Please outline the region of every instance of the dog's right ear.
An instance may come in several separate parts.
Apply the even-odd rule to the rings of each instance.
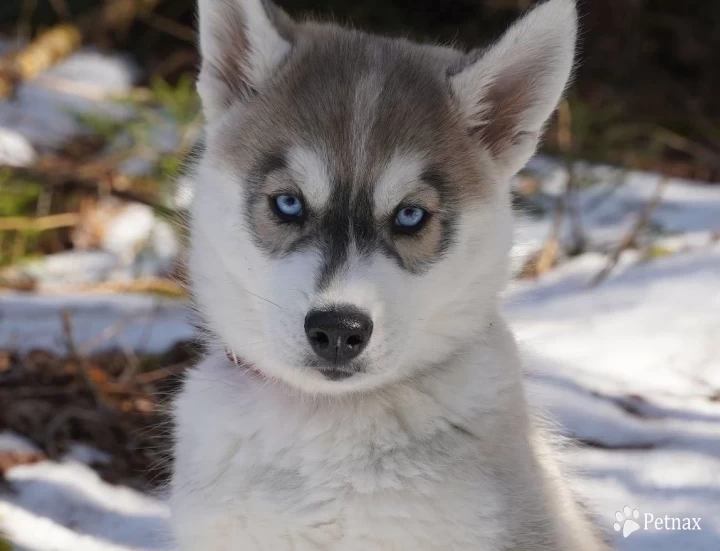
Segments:
[[[202,58],[201,70],[198,81],[198,91],[201,97],[206,118],[210,122],[217,119],[233,102],[245,102],[256,94],[288,55],[291,49],[290,30],[292,23],[288,16],[268,0],[198,0],[200,49]]]

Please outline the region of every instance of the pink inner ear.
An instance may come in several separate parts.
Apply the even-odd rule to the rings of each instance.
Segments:
[[[496,157],[512,145],[518,134],[522,131],[520,127],[522,118],[532,107],[534,100],[533,94],[538,92],[532,89],[535,79],[530,75],[524,74],[520,71],[509,71],[488,87],[486,96],[482,100],[488,107],[484,114],[485,119],[482,124],[473,128],[472,133],[478,136]]]
[[[484,51],[480,57],[451,77],[461,111],[473,133],[486,145],[492,155],[503,160],[508,173],[518,170],[533,152],[544,125],[559,101],[572,68],[577,30],[577,14],[573,0],[549,0],[540,4],[518,21],[493,45]]]

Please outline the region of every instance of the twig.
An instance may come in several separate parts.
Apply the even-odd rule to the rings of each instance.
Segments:
[[[177,22],[171,19],[155,13],[147,13],[139,18],[149,26],[154,28],[173,37],[189,43],[195,45],[196,41],[196,32],[190,27]]]
[[[135,312],[126,315],[109,326],[104,329],[100,334],[91,340],[83,343],[80,348],[81,355],[87,356],[100,345],[109,341],[123,331],[129,324],[155,314],[155,312],[150,313],[144,312]]]
[[[543,247],[526,262],[520,273],[520,277],[525,278],[535,278],[540,276],[547,272],[555,265],[560,249],[561,234],[564,220],[567,213],[567,198],[566,193],[556,200],[556,205],[554,210],[553,221],[548,236],[545,241]]]
[[[129,101],[146,104],[152,101],[152,93],[149,89],[140,87],[133,88],[126,92],[111,92],[99,85],[95,85],[91,83],[74,81],[54,76],[42,75],[36,79],[36,83],[44,88],[64,93],[78,96],[95,101],[109,100],[124,101]]]
[[[567,252],[571,255],[580,253],[585,247],[586,239],[577,203],[577,173],[573,159],[573,142],[572,113],[570,103],[565,99],[558,108],[558,119],[557,144],[564,157],[564,165],[567,172],[568,178],[563,194],[557,200],[551,230],[541,250],[528,261],[521,271],[521,277],[536,277],[550,270],[556,262],[561,249],[562,231],[565,218],[569,220],[572,243]]]
[[[188,365],[187,363],[179,363],[170,366],[143,373],[136,375],[134,382],[141,385],[154,383],[171,376],[180,374],[187,369]]]
[[[85,361],[81,355],[74,339],[72,327],[72,315],[70,311],[64,310],[61,314],[63,328],[66,344],[70,358],[75,361],[81,374],[85,384],[91,395],[96,405],[100,406],[102,403],[98,390],[92,380]]]
[[[550,234],[543,248],[538,255],[535,263],[534,270],[536,277],[547,272],[554,266],[559,252],[562,226],[567,210],[567,198],[559,198],[557,204]]]
[[[137,355],[131,346],[123,339],[119,339],[120,348],[127,362],[127,364],[118,378],[117,383],[121,385],[126,385],[130,383],[139,372],[141,367],[140,361]]]
[[[559,149],[564,155],[566,160],[565,164],[568,175],[568,179],[565,191],[565,198],[566,208],[570,223],[572,242],[569,254],[579,254],[584,250],[586,241],[585,234],[577,202],[577,172],[573,158],[572,110],[569,102],[565,100],[560,105],[558,111],[558,133],[557,137]]]
[[[655,136],[665,145],[673,149],[687,153],[700,161],[705,162],[715,167],[720,166],[720,159],[717,152],[695,141],[663,127],[656,127]]]
[[[586,249],[586,238],[579,207],[578,206],[577,172],[573,161],[567,162],[568,178],[567,187],[565,193],[571,231],[572,241],[568,254],[572,256],[581,254]]]
[[[41,34],[27,46],[19,51],[7,56],[0,57],[0,100],[12,95],[17,85],[24,80],[33,78],[41,72],[67,56],[78,48],[82,39],[81,33],[77,27],[62,23]]]
[[[49,289],[43,293],[50,295],[74,293],[96,294],[117,293],[158,293],[178,297],[182,297],[186,296],[185,292],[182,287],[170,279],[153,277],[149,277],[128,281],[111,281],[94,284],[90,284],[70,285]]]
[[[590,286],[596,286],[606,278],[616,266],[623,252],[631,248],[635,244],[640,233],[647,225],[653,212],[661,202],[663,194],[668,182],[668,177],[661,177],[656,188],[654,196],[644,207],[639,214],[634,225],[630,229],[624,236],[617,247],[610,256],[606,265],[590,282]]]
[[[71,17],[71,13],[68,5],[66,0],[48,0],[53,10],[62,21],[68,21]]]
[[[0,218],[0,231],[43,231],[67,227],[72,227],[76,225],[80,222],[80,216],[76,213],[65,213],[38,217],[8,217]]]
[[[155,68],[153,72],[155,76],[163,78],[179,70],[184,67],[192,67],[196,62],[196,53],[194,49],[190,48],[176,50],[165,57]]]

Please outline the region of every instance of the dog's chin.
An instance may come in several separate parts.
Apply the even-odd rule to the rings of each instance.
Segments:
[[[253,376],[267,379],[269,381],[282,384],[292,390],[314,395],[337,395],[372,392],[380,389],[391,382],[387,374],[376,372],[372,365],[364,363],[361,369],[358,365],[352,366],[335,366],[302,364],[298,365],[281,362],[256,362],[251,369]]]

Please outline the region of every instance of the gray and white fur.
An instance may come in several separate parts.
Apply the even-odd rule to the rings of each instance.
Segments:
[[[543,129],[563,93],[573,65],[577,17],[573,0],[550,0],[531,10],[490,47],[475,53],[373,35],[332,24],[294,21],[274,5],[262,0],[198,0],[202,65],[198,86],[206,118],[206,148],[193,173],[196,192],[192,208],[190,269],[197,306],[212,338],[206,358],[191,372],[173,408],[177,427],[171,498],[174,531],[180,551],[599,551],[607,549],[575,498],[549,444],[527,409],[516,344],[499,310],[498,295],[506,281],[512,232],[508,181],[532,156]]]

